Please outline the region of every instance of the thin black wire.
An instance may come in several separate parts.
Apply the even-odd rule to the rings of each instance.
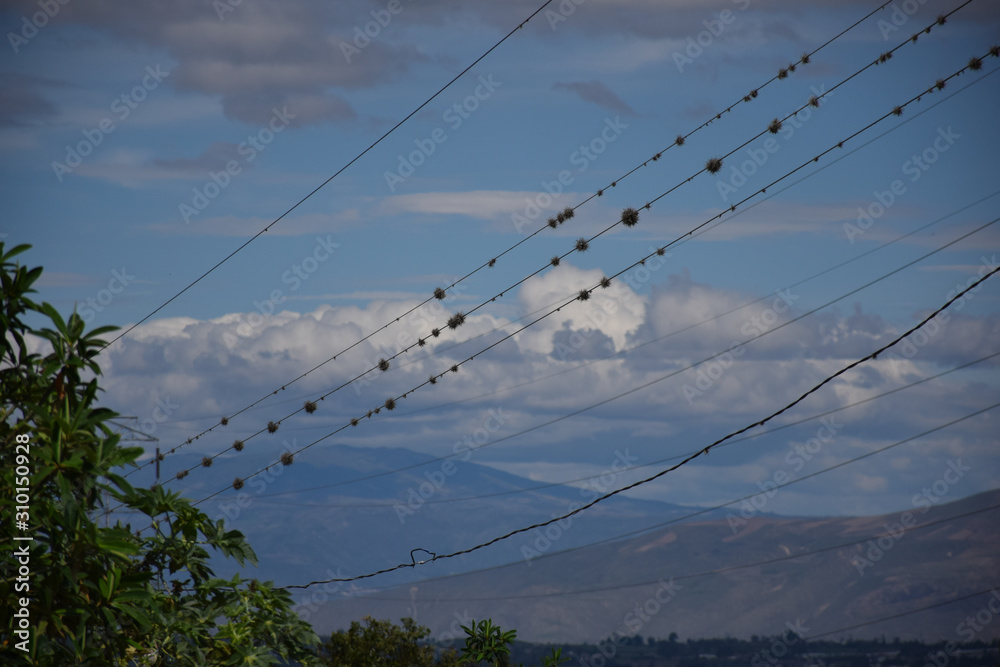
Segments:
[[[744,564],[726,566],[698,572],[669,577],[669,581],[681,581],[746,569],[792,560],[858,545],[885,534],[885,529],[856,540],[804,551],[797,553]],[[453,601],[486,601],[546,598],[588,594],[642,587],[660,583],[660,579],[620,585],[595,587],[573,590],[531,594],[492,596],[434,596],[432,602]],[[915,525],[906,529],[907,533],[962,519],[1000,508],[1000,503],[987,507],[944,518]],[[414,601],[412,597],[392,597],[367,594],[363,596],[365,600],[405,601],[409,602]],[[425,585],[437,579],[428,579],[419,581],[419,585]]]
[[[899,115],[893,112],[889,112],[878,119],[870,123],[863,128],[850,135],[847,139],[840,142],[836,145],[824,151],[812,159],[791,170],[784,175],[776,179],[769,184],[758,190],[731,207],[730,211],[735,211],[736,207],[756,196],[764,192],[775,184],[780,182],[809,164],[816,161],[820,157],[841,146],[852,138],[857,136],[871,127],[893,115]],[[557,312],[561,311],[561,308],[569,305],[576,301],[579,297],[570,300],[536,319],[517,330],[503,337],[480,351],[461,361],[452,365],[450,371],[455,371],[464,364],[473,360],[478,356],[497,346],[533,325]],[[648,254],[644,257],[610,277],[615,278],[629,270],[641,264],[655,255],[659,254],[666,249],[716,219],[722,218],[727,212],[723,211],[697,226],[691,231],[679,237],[657,250]],[[381,406],[361,417],[353,419],[351,423],[346,424],[315,441],[306,445],[290,455],[294,456],[303,451],[347,428],[351,425],[359,424],[361,419],[369,419],[376,413],[381,410]],[[404,399],[411,393],[429,384],[435,383],[437,379],[444,376],[448,371],[444,371],[419,384],[403,394],[390,400],[395,401]],[[581,410],[540,425],[534,428],[540,428],[549,424],[554,423],[588,410],[621,397],[621,395]],[[929,94],[935,90],[940,88],[940,84],[936,84],[923,93],[912,98],[896,108],[900,110],[921,98],[924,94]],[[715,358],[742,346],[745,342],[731,347],[704,360],[699,363]],[[973,233],[975,233],[989,225],[995,223],[996,219],[959,238],[950,243],[954,243]],[[269,469],[274,463],[258,470],[242,480],[245,481]],[[899,268],[887,275],[891,275],[928,256],[934,252],[933,250],[931,253]],[[664,377],[631,390],[624,395],[640,390],[665,378]],[[967,65],[948,77],[944,81],[948,80],[959,75],[971,66]],[[220,490],[196,503],[196,505],[222,493],[225,489]],[[781,325],[780,326],[770,330],[772,332],[797,320],[805,316],[800,316]],[[580,291],[590,293],[602,285],[598,284],[589,290]],[[217,454],[212,457],[213,459],[233,447],[230,447]],[[939,251],[951,244],[947,244],[937,250]],[[880,278],[868,284],[873,284],[883,278]],[[869,285],[866,285],[854,291],[859,291]],[[256,435],[267,429],[261,429]],[[192,466],[191,470],[195,469],[199,466]],[[848,296],[852,293],[850,293],[844,296]]]
[[[900,111],[909,105],[922,99],[922,97],[941,89],[944,83],[971,68],[967,65],[904,103],[850,135],[844,140],[822,152],[736,203],[729,208],[710,218],[689,231],[609,277],[614,279],[631,269],[644,263],[655,255],[663,254],[669,248],[689,237],[716,220],[720,220],[729,213],[735,212],[738,207],[799,171],[829,153],[840,148],[847,142],[892,116],[898,116]],[[450,370],[455,370],[476,357],[511,338],[529,327],[550,316],[579,299],[575,297],[517,330],[503,337],[479,352],[452,366]],[[500,297],[506,292],[549,267],[546,265],[513,285],[491,299],[470,310],[467,314],[471,313]],[[429,384],[433,384],[449,371],[445,371],[434,376],[399,396],[390,400],[395,401],[405,398],[411,393]],[[374,367],[320,396],[317,400],[321,401],[360,378],[375,370],[378,367]],[[415,343],[384,359],[390,362],[420,344]],[[674,186],[647,203],[643,208],[647,208],[680,186]],[[279,425],[289,418],[303,411],[304,406],[274,422]],[[368,419],[382,410],[380,405],[356,420]],[[592,237],[588,241],[597,238],[622,222],[624,214],[620,220]],[[242,439],[243,443],[269,430],[265,427]],[[209,458],[214,459],[233,448],[231,445]],[[604,285],[599,284],[589,289],[580,291],[589,294]],[[347,424],[325,436],[329,437],[345,429]],[[254,473],[249,478],[269,468],[269,466]],[[194,465],[186,471],[193,471],[200,466]],[[573,249],[561,256],[564,257],[576,251]],[[303,451],[314,444],[319,440],[299,450]],[[982,58],[992,54],[988,51]]]
[[[584,550],[656,530],[691,519],[761,495],[761,490],[714,506],[706,507],[688,514],[649,526],[613,536],[583,545],[572,547],[535,556],[532,560],[537,561],[560,556],[575,551]],[[775,486],[775,489],[785,488],[849,465],[872,456],[916,440],[970,418],[977,413],[935,427],[910,437],[876,449],[852,458]],[[420,581],[437,581],[468,576],[490,571],[519,566],[524,562],[518,561],[467,572],[447,575]],[[366,589],[367,590],[389,590],[397,586],[389,586],[384,588]],[[735,439],[726,444],[737,442],[742,439]],[[750,439],[755,436],[751,436],[741,440]]]
[[[1000,352],[995,352],[991,354],[870,397],[802,419],[784,424],[769,430],[729,441],[724,446],[764,436],[868,403],[933,380],[999,356]],[[452,498],[424,500],[424,505],[431,504],[459,502],[482,499],[533,491],[556,486],[562,486],[601,477],[604,473],[589,476],[489,494]],[[330,507],[353,508],[394,507],[400,503],[303,503],[283,502],[270,500],[264,502],[302,507]],[[347,485],[361,480],[348,480],[342,482],[255,496],[255,500],[291,495]],[[689,455],[689,453],[675,455],[647,463],[623,468],[621,472],[625,472],[657,465]]]
[[[544,0],[546,1],[518,25],[431,96],[336,172],[257,233],[180,291],[137,322],[130,326],[101,348],[102,351],[126,335],[190,289],[247,246],[292,212],[347,169],[420,111],[519,30],[554,0]]]
[[[1000,271],[998,266],[966,287],[918,323],[899,336],[873,352],[843,367],[817,384],[789,403],[767,416],[728,434],[718,439],[674,465],[646,478],[642,479],[598,497],[580,507],[546,521],[540,522],[514,530],[485,542],[449,554],[435,555],[428,559],[417,562],[405,563],[370,573],[348,578],[337,578],[313,581],[302,585],[291,585],[283,588],[307,588],[313,585],[325,583],[354,581],[368,578],[405,568],[471,553],[519,534],[547,526],[574,516],[607,499],[655,480],[675,470],[708,453],[712,449],[731,439],[752,429],[765,424],[797,405],[837,378],[869,360],[875,359],[907,337],[922,328],[952,304]]]
[[[899,613],[860,623],[834,630],[810,635],[805,639],[815,639],[841,633],[863,627],[876,624],[943,606],[989,593],[995,592],[998,587],[1000,587],[1000,583],[986,589],[965,595],[904,612]]]
[[[243,413],[259,404],[268,398],[284,390],[291,385],[334,360],[345,353],[376,335],[433,300],[433,297],[428,297],[418,304],[410,308],[385,324],[371,332],[349,346],[288,382],[282,385],[279,389],[272,391],[227,417],[231,419]],[[546,224],[497,255],[448,285],[444,290],[446,292],[485,268],[494,264],[496,260],[512,251],[535,236],[550,227]],[[575,211],[596,197],[600,197],[604,190],[617,184],[641,168],[646,166],[650,160],[657,161],[661,155],[674,146],[679,144],[675,142],[658,152],[655,156],[640,164],[613,181],[607,186],[597,191],[581,202],[574,206],[568,208]],[[886,2],[832,38],[810,53],[806,53],[796,64],[805,64],[814,55],[834,41],[853,29],[889,4],[892,0]],[[722,115],[729,112],[740,103],[749,102],[752,97],[747,95],[685,135],[681,135],[684,140],[709,125],[716,120],[720,119]],[[188,439],[180,445],[164,453],[166,455],[174,453],[177,449],[198,439],[202,436],[212,431],[221,424],[217,423],[198,434]],[[506,292],[516,287],[526,280],[549,268],[546,266],[511,286],[492,299],[477,306],[474,310],[478,309],[500,297]],[[757,138],[763,135],[767,131],[764,131],[727,154],[727,156],[744,147]],[[756,92],[782,77],[776,75],[754,90]],[[880,61],[876,60],[855,73],[854,77]],[[806,104],[784,118],[786,120],[810,105]],[[347,384],[354,381],[375,370],[374,367],[351,380]],[[679,187],[701,173],[703,169],[675,187]],[[952,11],[949,16],[974,0],[967,0],[964,4]],[[893,49],[893,51],[903,46],[912,40],[907,40]],[[846,79],[825,94],[828,94],[847,81]],[[393,356],[390,360],[410,349],[414,346],[410,347]],[[574,251],[570,251],[559,258],[562,259]],[[260,430],[253,435],[260,434]],[[930,30],[930,25],[926,30]]]

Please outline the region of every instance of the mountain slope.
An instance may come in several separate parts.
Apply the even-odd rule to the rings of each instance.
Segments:
[[[809,636],[904,612],[1000,584],[997,555],[1000,551],[994,510],[922,528],[918,526],[1000,503],[1000,490],[942,505],[875,517],[827,518],[756,517],[737,533],[721,519],[678,524],[636,537],[510,566],[417,583],[327,603],[312,615],[311,621],[321,633],[367,615],[396,619],[409,615],[438,635],[456,629],[456,619],[491,617],[501,625],[516,628],[523,641],[594,642],[615,632],[664,638],[676,631],[682,638],[777,634],[792,626]],[[955,640],[964,638],[963,619],[985,608],[986,596],[854,630],[852,635]],[[1000,636],[999,620],[985,626],[977,638]],[[696,576],[691,575],[771,560],[765,564]],[[859,544],[838,549],[829,547],[861,540]],[[571,595],[559,594],[582,589],[590,592]]]

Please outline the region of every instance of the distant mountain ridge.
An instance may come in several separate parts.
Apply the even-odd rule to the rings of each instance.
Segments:
[[[528,641],[595,642],[615,632],[667,638],[672,631],[683,637],[773,635],[799,623],[811,633],[831,631],[1000,584],[1000,543],[993,511],[925,528],[916,526],[1000,503],[1000,490],[945,504],[916,503],[907,511],[876,517],[793,518],[759,514],[744,518],[732,507],[690,517],[700,509],[616,496],[574,517],[509,539],[475,553],[358,582],[312,588],[297,594],[301,612],[322,634],[368,615],[397,620],[406,615],[431,628],[436,636],[457,630],[457,622],[489,616]],[[410,547],[422,549],[413,558],[456,551],[564,513],[594,497],[595,490],[558,485],[548,486],[458,457],[442,461],[402,448],[363,448],[339,445],[325,449],[323,458],[337,463],[299,465],[246,485],[242,497],[229,490],[201,508],[246,533],[262,564],[243,573],[283,585],[361,574],[411,561]],[[854,635],[954,640],[964,612],[976,614],[976,599],[856,630]],[[234,457],[217,459],[208,475],[192,474],[185,494],[196,499],[217,490],[219,479],[232,478],[252,462]],[[179,454],[172,465],[188,466],[201,457]],[[1000,618],[982,633],[1000,637]],[[829,547],[860,540],[859,544],[838,550]],[[266,462],[275,452],[255,451]],[[219,574],[227,574],[232,565],[220,563]],[[731,569],[746,563],[764,563],[755,567]]]
[[[877,517],[815,518],[754,517],[736,534],[724,519],[680,524],[619,541],[506,567],[418,583],[327,603],[310,620],[322,633],[367,615],[383,618],[413,617],[439,635],[452,629],[456,619],[491,617],[503,626],[517,628],[519,639],[542,642],[596,642],[616,632],[666,638],[674,631],[683,637],[775,635],[793,628],[807,637],[902,613],[972,592],[1000,586],[1000,543],[995,512],[988,511],[924,528],[920,525],[1000,503],[1000,490],[941,505],[914,509],[909,516],[904,512]],[[850,631],[850,636],[953,640],[970,639],[967,618],[985,613],[995,620],[973,634],[979,639],[1000,638],[1000,615],[988,610],[988,595]],[[856,540],[861,543],[839,549],[830,547]],[[995,606],[1000,606],[1000,591],[994,590]],[[747,563],[763,563],[748,568],[733,568]]]

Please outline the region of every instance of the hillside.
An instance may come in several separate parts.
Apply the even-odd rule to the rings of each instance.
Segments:
[[[636,537],[534,561],[530,567],[521,561],[509,566],[383,590],[325,604],[310,620],[321,633],[367,615],[395,619],[410,615],[440,636],[459,618],[490,616],[505,627],[515,627],[524,641],[594,642],[616,631],[664,638],[676,631],[682,638],[779,634],[791,623],[809,636],[930,605],[947,598],[998,585],[996,555],[1000,550],[995,513],[989,511],[922,529],[897,530],[903,512],[884,516],[831,518],[756,518],[737,534],[722,520],[677,524]],[[956,628],[968,614],[981,610],[986,600],[974,599],[854,630],[852,637],[886,636],[930,640],[961,638]],[[918,526],[1000,503],[1000,490],[913,512]],[[885,535],[888,523],[898,536],[878,542],[820,551],[831,546]],[[807,553],[815,553],[747,568],[694,576],[708,571]],[[986,626],[978,638],[1000,636],[1000,622]],[[659,592],[663,605],[650,602]],[[872,558],[870,567],[857,559]]]

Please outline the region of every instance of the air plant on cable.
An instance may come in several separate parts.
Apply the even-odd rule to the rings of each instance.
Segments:
[[[624,209],[622,213],[621,222],[627,227],[633,227],[639,222],[639,214],[636,209],[629,207]]]
[[[268,433],[272,434],[276,432],[279,428],[279,424],[273,421],[269,421],[267,425],[267,429]]]

